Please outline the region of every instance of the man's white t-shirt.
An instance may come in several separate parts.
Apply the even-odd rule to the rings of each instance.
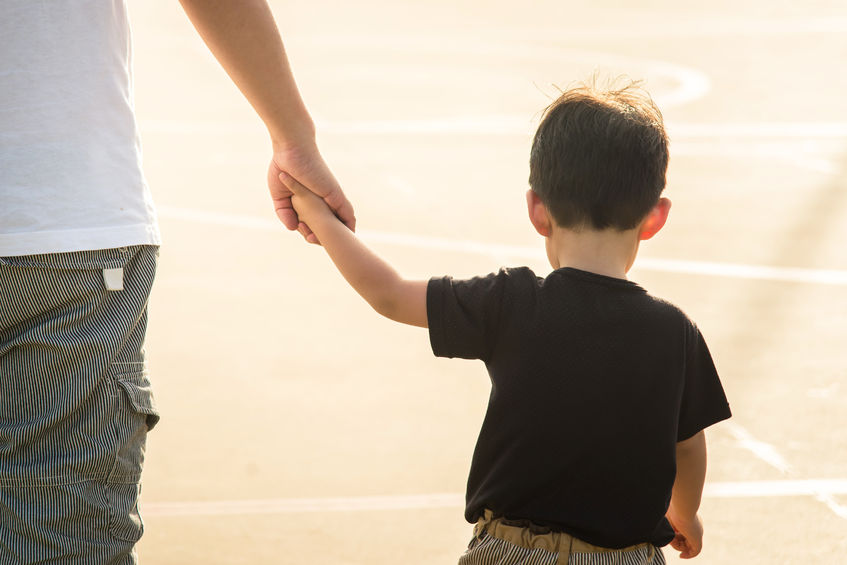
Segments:
[[[0,257],[112,248],[140,244],[160,244],[160,237],[150,193],[141,170],[140,146],[133,108],[130,34],[125,0],[0,0]]]

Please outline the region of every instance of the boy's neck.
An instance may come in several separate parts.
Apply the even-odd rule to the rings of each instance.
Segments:
[[[638,228],[621,232],[613,229],[599,230],[585,229],[578,231],[554,225],[551,235],[545,238],[548,258],[554,269],[569,267],[615,278],[626,279],[627,272],[634,262],[640,243]]]

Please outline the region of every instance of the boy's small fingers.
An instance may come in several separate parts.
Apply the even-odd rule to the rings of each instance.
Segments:
[[[281,172],[278,176],[281,182],[290,190],[294,193],[298,192],[302,187],[292,176],[285,172]]]

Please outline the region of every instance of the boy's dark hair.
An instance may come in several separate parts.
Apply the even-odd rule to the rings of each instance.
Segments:
[[[639,88],[639,83],[632,82],[621,88],[601,90],[590,84],[569,89],[547,108],[533,140],[530,161],[530,185],[560,226],[577,230],[584,228],[625,230],[635,228],[657,202],[665,186],[668,160],[668,142],[660,111],[647,93]]]

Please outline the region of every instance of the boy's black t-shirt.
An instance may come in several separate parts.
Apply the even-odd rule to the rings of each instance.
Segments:
[[[618,548],[645,542],[663,547],[675,536],[665,517],[675,480],[675,444],[732,415],[707,346],[697,327],[678,307],[650,295],[636,283],[569,268],[558,269],[542,280],[527,268],[517,268],[467,280],[434,277],[427,286],[427,315],[432,349],[437,356],[484,360],[492,382],[488,408],[474,453],[467,488],[465,518],[474,523],[486,508],[507,519],[526,520],[564,532],[601,547]]]

